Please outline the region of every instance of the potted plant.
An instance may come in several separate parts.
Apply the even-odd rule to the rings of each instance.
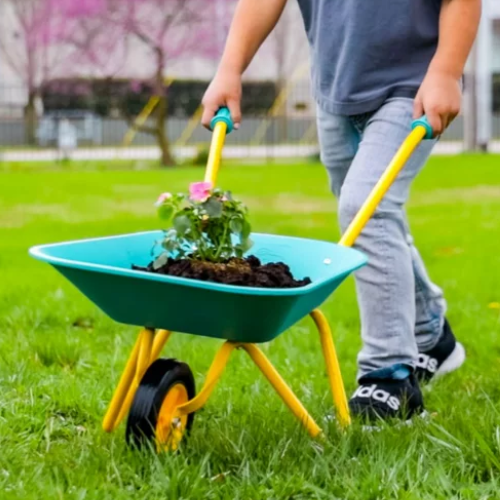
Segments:
[[[288,288],[304,286],[310,283],[310,279],[296,280],[292,275],[288,266],[282,262],[262,264],[258,258],[247,254],[252,247],[250,223],[248,219],[248,209],[242,202],[234,199],[230,192],[215,189],[209,181],[191,184],[189,194],[162,193],[156,204],[159,217],[170,228],[164,231],[164,237],[160,244],[163,250],[147,268],[134,267],[135,269],[174,276],[241,286],[272,288]]]

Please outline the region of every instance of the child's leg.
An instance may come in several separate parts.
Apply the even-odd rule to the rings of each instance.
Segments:
[[[407,230],[404,208],[412,182],[426,161],[435,141],[425,141],[416,151],[382,202],[356,243],[356,247],[369,255],[369,264],[355,275],[361,314],[363,347],[358,359],[360,376],[379,369],[399,365],[415,366],[418,356],[417,344],[415,340],[416,310],[416,298],[413,253],[407,239]],[[412,119],[413,102],[408,99],[395,99],[387,102],[368,119],[363,131],[361,143],[343,184],[340,195],[339,214],[342,229],[345,230],[362,205],[409,132]]]
[[[436,377],[456,370],[463,364],[466,358],[465,348],[456,340],[450,325],[445,319],[446,309],[446,302],[441,289],[431,282],[421,258],[408,231],[407,239],[412,256],[415,280],[416,316],[415,334],[419,353],[416,375],[421,382],[426,382]]]
[[[319,139],[321,155],[321,159],[327,170],[329,175],[331,189],[334,195],[339,198],[341,189],[350,166],[357,152],[361,138],[359,133],[348,117],[329,114],[318,107],[317,112],[318,135]]]
[[[426,352],[433,348],[439,340],[443,329],[443,325],[447,307],[442,290],[432,282],[427,272],[423,261],[416,247],[407,224],[407,240],[412,257],[414,275],[415,279],[416,316],[415,331],[415,335],[419,352]]]

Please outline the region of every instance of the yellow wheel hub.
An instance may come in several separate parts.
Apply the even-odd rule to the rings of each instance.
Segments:
[[[158,452],[165,451],[177,451],[185,431],[188,418],[188,415],[179,415],[177,408],[182,404],[187,403],[189,399],[187,390],[183,384],[178,383],[172,386],[168,392],[163,402],[159,412],[156,428],[156,444]]]

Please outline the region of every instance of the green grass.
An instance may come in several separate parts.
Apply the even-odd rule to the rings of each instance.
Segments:
[[[27,249],[34,244],[158,228],[151,203],[162,190],[180,190],[201,176],[201,170],[185,168],[172,171],[21,171],[0,174],[0,498],[5,499],[280,499],[498,499],[500,483],[500,310],[488,306],[500,300],[500,157],[465,156],[433,159],[415,185],[409,210],[414,235],[433,278],[445,288],[449,303],[449,316],[469,355],[464,369],[437,383],[424,397],[433,419],[407,427],[385,426],[380,432],[366,433],[356,425],[343,436],[331,420],[332,404],[317,337],[308,320],[263,348],[326,432],[328,439],[323,445],[308,438],[243,353],[236,353],[207,407],[196,416],[192,435],[180,454],[160,456],[130,452],[124,443],[123,426],[113,435],[103,434],[99,424],[136,334],[136,328],[114,324],[50,268],[27,257]],[[328,193],[326,175],[319,165],[230,167],[222,171],[221,183],[249,203],[255,230],[337,240],[335,201]],[[324,307],[333,328],[348,390],[355,388],[355,357],[360,346],[359,323],[353,284],[350,279]],[[200,387],[219,341],[179,335],[173,339],[166,353],[190,363]]]

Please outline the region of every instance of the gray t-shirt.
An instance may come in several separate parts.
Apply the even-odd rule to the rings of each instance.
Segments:
[[[319,105],[327,112],[344,115],[354,115],[372,111],[381,106],[389,97],[414,97],[423,79],[437,47],[438,40],[441,0],[298,0],[302,13],[312,53],[312,78],[314,95]]]

